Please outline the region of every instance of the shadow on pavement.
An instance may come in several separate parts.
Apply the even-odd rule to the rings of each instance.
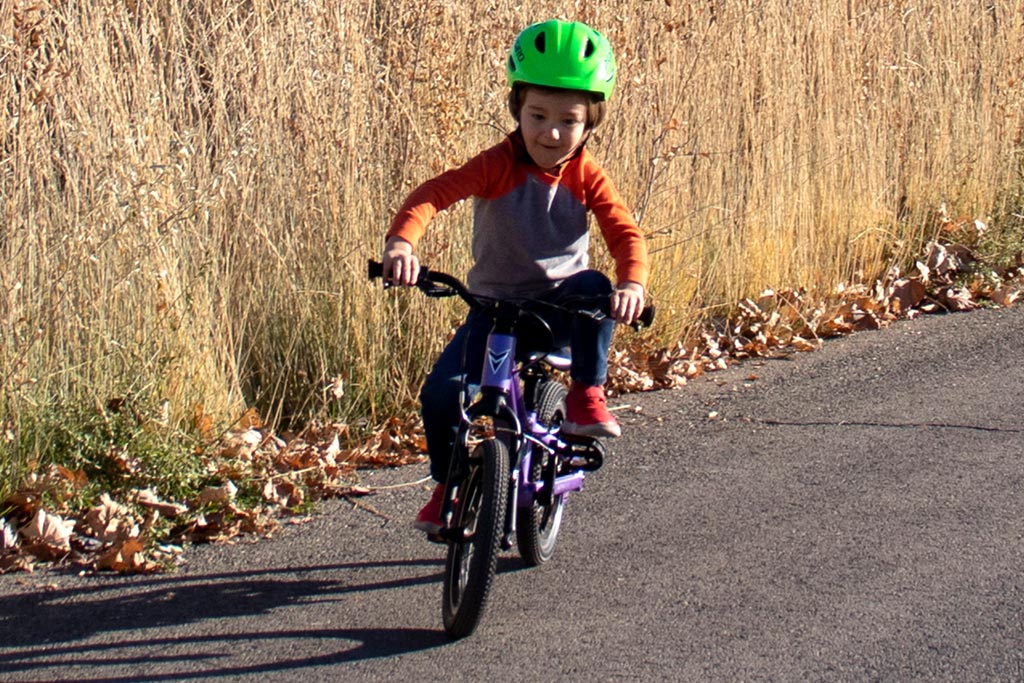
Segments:
[[[138,663],[155,664],[161,658],[157,651],[193,644],[308,638],[354,641],[359,644],[351,649],[305,658],[203,672],[195,669],[202,655],[192,651],[188,674],[165,673],[148,676],[135,674],[123,680],[152,681],[266,672],[388,656],[436,646],[449,642],[442,631],[407,629],[332,629],[214,635],[143,638],[114,642],[70,644],[107,633],[128,632],[264,614],[283,607],[337,600],[345,595],[439,583],[442,560],[433,559],[373,562],[186,576],[170,576],[120,582],[87,583],[69,589],[2,596],[0,600],[0,670],[8,673],[74,665],[124,666],[133,664],[134,656],[123,649],[138,649]],[[428,574],[373,582],[348,581],[353,572],[404,568],[429,568]],[[186,660],[186,656],[170,655],[167,662]]]
[[[136,670],[124,676],[103,675],[99,677],[75,676],[77,682],[100,681],[115,683],[193,680],[211,678],[235,679],[244,676],[266,675],[311,667],[329,666],[365,660],[390,657],[445,645],[451,642],[443,631],[415,629],[324,629],[318,630],[243,633],[129,640],[98,644],[39,649],[0,657],[0,666],[6,673],[60,669],[72,663],[75,667],[92,666],[99,668],[136,666]],[[160,656],[153,651],[222,644],[228,647],[276,640],[290,641],[315,639],[329,642],[342,640],[357,643],[351,648],[319,655],[276,660],[252,665],[202,667],[202,659],[215,660],[223,656],[217,653],[199,654],[194,653]],[[180,671],[152,669],[173,667],[176,663],[183,667]],[[153,673],[139,673],[138,668],[149,668]],[[126,650],[137,650],[137,654],[121,654]]]

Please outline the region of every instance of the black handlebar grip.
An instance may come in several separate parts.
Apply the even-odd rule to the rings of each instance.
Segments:
[[[652,325],[655,315],[655,305],[649,305],[645,306],[637,320],[630,324],[634,331],[639,331],[644,328]]]
[[[383,277],[383,264],[372,259],[368,259],[368,278],[372,280]]]
[[[649,305],[644,307],[638,320],[645,327],[650,327],[653,323],[655,316],[656,309],[654,305]]]

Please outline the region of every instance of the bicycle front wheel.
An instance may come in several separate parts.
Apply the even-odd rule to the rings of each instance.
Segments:
[[[474,448],[471,469],[457,491],[457,499],[453,512],[453,527],[461,532],[460,537],[450,543],[447,554],[443,592],[443,626],[451,637],[460,638],[470,635],[476,628],[485,608],[496,569],[498,553],[504,530],[508,487],[509,457],[507,447],[496,439],[487,439]]]

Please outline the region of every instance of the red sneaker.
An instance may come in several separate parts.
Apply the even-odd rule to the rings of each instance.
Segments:
[[[618,437],[621,433],[621,428],[616,420],[607,409],[605,393],[603,386],[587,386],[574,383],[566,398],[566,418],[561,427],[561,433],[569,435],[598,438],[603,437]]]
[[[437,535],[443,527],[441,516],[443,505],[445,492],[445,488],[444,484],[438,483],[435,488],[428,503],[419,511],[413,523],[414,527],[430,535]]]

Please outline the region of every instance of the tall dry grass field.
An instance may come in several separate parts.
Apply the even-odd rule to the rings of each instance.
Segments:
[[[662,307],[661,335],[671,340],[699,317],[768,286],[801,286],[822,292],[906,264],[930,233],[938,206],[980,218],[1018,213],[1022,162],[1024,2],[1005,0],[678,2],[643,0],[554,2],[495,0],[392,2],[344,0],[9,0],[0,5],[0,201],[0,476],[6,483],[76,442],[53,438],[53,425],[126,405],[143,414],[146,431],[190,432],[196,424],[225,426],[252,405],[271,421],[286,416],[379,420],[407,404],[460,309],[378,289],[365,281],[365,259],[377,256],[392,212],[415,184],[500,140],[508,130],[503,63],[515,32],[532,21],[558,16],[586,21],[608,35],[617,51],[620,73],[611,115],[593,145],[650,237],[654,275],[651,289]],[[439,218],[421,248],[424,262],[460,272],[466,268],[471,211],[462,206]]]

